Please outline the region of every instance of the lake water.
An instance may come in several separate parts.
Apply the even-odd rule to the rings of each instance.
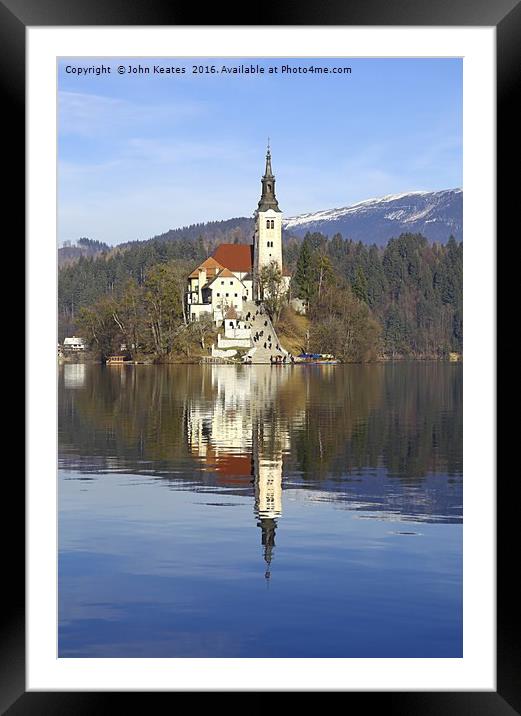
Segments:
[[[462,365],[449,363],[406,362],[363,366],[130,366],[64,365],[59,370],[59,657],[462,657]]]

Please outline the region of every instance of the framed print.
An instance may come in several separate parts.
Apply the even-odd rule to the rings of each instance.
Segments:
[[[455,3],[449,10],[416,3],[407,12],[377,6],[292,10],[278,3],[270,19],[206,17],[208,24],[194,24],[187,8],[10,2],[0,4],[5,54],[2,69],[13,170],[9,204],[22,203],[21,145],[26,147],[27,322],[27,471],[25,493],[9,501],[25,511],[26,537],[10,540],[27,555],[9,549],[13,601],[3,638],[3,706],[9,713],[92,712],[123,696],[98,692],[243,691],[347,691],[398,713],[520,713],[518,619],[506,598],[513,588],[506,559],[513,505],[495,480],[495,219],[513,208],[512,185],[501,179],[512,156],[521,11],[515,3],[477,10]]]

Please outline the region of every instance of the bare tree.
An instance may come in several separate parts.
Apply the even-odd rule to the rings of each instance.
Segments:
[[[274,323],[278,322],[282,310],[287,300],[287,291],[281,271],[276,262],[272,261],[269,265],[262,268],[259,277],[259,282],[264,304],[271,319]]]

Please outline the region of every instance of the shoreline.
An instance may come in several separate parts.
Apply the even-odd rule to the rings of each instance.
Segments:
[[[393,363],[416,362],[463,363],[463,356],[458,354],[458,358],[425,356],[405,356],[381,357],[371,361],[352,361],[322,362],[318,361],[312,362],[299,361],[275,364],[265,363],[244,363],[232,361],[227,361],[207,363],[207,365],[228,365],[243,366],[270,365],[274,367],[282,367],[304,365],[371,365]],[[203,358],[207,356],[199,356],[193,359],[174,359],[158,361],[153,359],[149,360],[127,361],[116,367],[143,365],[151,366],[180,365],[204,365]],[[86,364],[91,365],[107,365],[103,360],[91,358],[86,358],[82,360],[64,358],[59,357],[57,366]]]

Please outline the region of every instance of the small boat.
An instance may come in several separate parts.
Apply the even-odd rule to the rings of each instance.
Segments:
[[[302,353],[294,359],[297,363],[329,365],[327,364],[338,364],[339,360],[334,358],[334,356],[330,354],[320,354]]]

